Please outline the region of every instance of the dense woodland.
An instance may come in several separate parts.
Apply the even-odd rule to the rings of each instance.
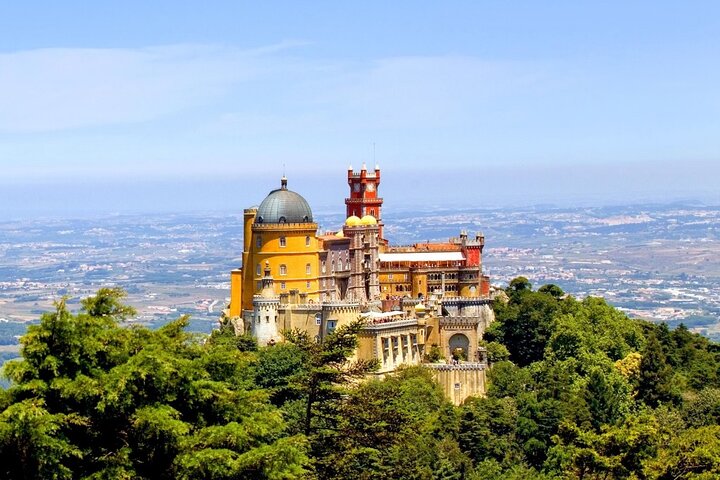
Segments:
[[[492,363],[487,398],[471,398],[458,408],[449,403],[427,369],[413,366],[383,380],[364,380],[375,364],[350,360],[360,323],[339,328],[321,345],[299,332],[287,332],[288,342],[259,349],[251,337],[236,336],[228,324],[208,337],[187,332],[184,317],[157,330],[123,325],[135,311],[122,303],[124,292],[106,288],[82,302],[81,312],[71,313],[62,300],[22,337],[22,358],[6,364],[5,375],[13,382],[9,390],[0,390],[0,479],[273,479],[296,478],[343,479],[528,479],[579,478],[583,479],[646,478],[655,479],[718,478],[720,474],[720,347],[680,326],[672,332],[665,326],[630,319],[597,297],[577,301],[552,284],[533,291],[526,278],[515,279],[494,306],[497,318],[483,339]]]

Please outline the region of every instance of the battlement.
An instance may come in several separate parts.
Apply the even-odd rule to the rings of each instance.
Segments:
[[[465,316],[458,316],[456,317],[440,317],[439,322],[441,327],[474,327],[481,323],[482,320],[480,316],[473,316],[469,317]]]
[[[446,364],[434,363],[429,363],[423,364],[423,366],[434,370],[447,371],[455,370],[468,371],[477,371],[486,370],[488,366],[486,363],[476,362],[461,362],[457,363],[450,363]]]

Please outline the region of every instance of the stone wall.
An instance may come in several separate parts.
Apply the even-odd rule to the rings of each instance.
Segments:
[[[486,373],[487,365],[483,363],[462,363],[458,364],[426,364],[425,366],[434,371],[436,379],[443,389],[447,397],[455,405],[459,405],[469,397],[474,396],[485,396],[486,388]]]

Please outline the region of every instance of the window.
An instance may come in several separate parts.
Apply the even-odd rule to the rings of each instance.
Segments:
[[[311,275],[311,264],[309,263],[307,264],[306,265],[306,275]]]
[[[279,271],[280,275],[287,275],[287,266],[283,264],[281,264],[279,268]]]
[[[285,290],[286,288],[286,284],[285,282],[281,282],[280,286],[281,290]]]
[[[388,278],[389,280],[393,280],[394,275],[392,274],[388,274]]]
[[[259,234],[256,238],[256,246],[257,248],[261,248],[262,246],[262,236],[260,235]]]
[[[311,288],[311,282],[309,281],[306,282],[306,287],[307,289]]]
[[[317,313],[315,316],[315,319],[316,325],[321,325],[322,321],[322,315],[321,313]]]
[[[328,320],[327,323],[327,333],[332,333],[335,329],[337,322],[337,320]]]
[[[262,282],[260,281],[258,281],[256,285],[257,290],[261,290],[262,288]]]
[[[310,236],[306,236],[305,241],[306,248],[307,247],[309,247],[311,243]]]
[[[279,239],[279,243],[280,247],[286,247],[286,238],[285,236],[281,236]]]
[[[256,266],[256,275],[259,276],[262,274],[262,268],[260,263],[259,262]]]

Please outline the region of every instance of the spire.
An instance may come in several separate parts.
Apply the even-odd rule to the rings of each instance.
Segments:
[[[353,169],[352,164],[350,164],[348,168],[349,171],[352,171]]]
[[[365,162],[363,162],[361,170],[364,171],[367,169],[366,166]]]

